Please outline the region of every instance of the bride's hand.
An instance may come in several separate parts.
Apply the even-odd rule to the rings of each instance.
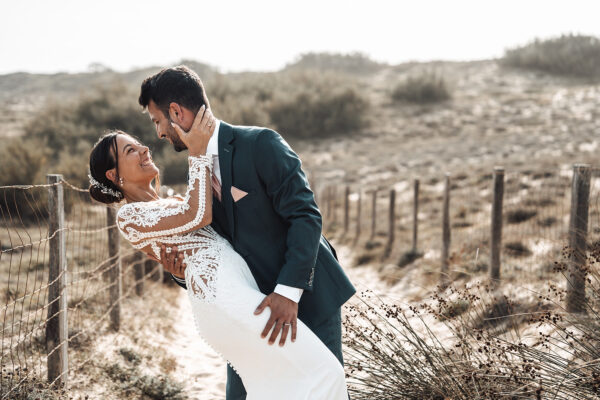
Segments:
[[[186,145],[191,156],[205,155],[209,141],[214,131],[216,120],[211,111],[204,106],[202,106],[199,110],[188,132],[186,132],[178,125],[172,122],[171,124],[184,144]]]

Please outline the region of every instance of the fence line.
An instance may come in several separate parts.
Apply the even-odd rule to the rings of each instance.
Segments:
[[[569,246],[577,251],[570,253],[570,270],[566,277],[574,306],[567,305],[571,311],[580,310],[585,297],[585,255],[587,243],[600,242],[600,178],[600,169],[575,165],[572,175],[569,171],[548,171],[544,172],[522,171],[505,172],[504,168],[498,167],[476,180],[466,175],[448,176],[426,182],[416,178],[411,186],[398,184],[386,192],[381,186],[366,189],[361,185],[352,186],[344,185],[342,191],[334,185],[319,187],[318,179],[313,183],[320,192],[319,201],[327,207],[322,219],[325,234],[353,245],[358,264],[381,261],[391,266],[382,273],[385,278],[395,279],[399,274],[385,275],[389,271],[398,270],[420,258],[425,273],[438,273],[442,284],[461,276],[477,274],[486,271],[491,280],[499,280],[501,276],[518,278],[533,273],[542,278],[551,278],[554,271],[554,262],[560,260],[564,247]],[[370,194],[370,213],[362,213],[362,191]],[[371,225],[370,232],[360,231],[360,223]],[[341,212],[343,216],[343,226],[337,224],[336,215]],[[341,200],[335,193],[343,193]],[[366,217],[371,221],[358,221]]]
[[[527,264],[543,275],[548,267],[543,262],[554,259],[567,243],[575,251],[570,254],[567,305],[568,310],[578,312],[585,297],[585,255],[587,244],[600,239],[600,193],[599,170],[588,166],[575,165],[572,176],[553,172],[538,176],[533,173],[506,173],[500,169],[478,181],[470,181],[464,176],[429,181],[415,180],[413,186],[393,188],[388,191],[377,188],[367,191],[330,185],[320,190],[318,198],[323,207],[325,232],[331,235],[341,232],[343,238],[358,243],[364,234],[365,248],[377,250],[380,245],[386,262],[401,264],[395,259],[412,260],[421,257],[439,274],[442,284],[456,273],[479,272],[480,265],[474,254],[488,261],[490,278],[497,279],[509,270],[514,273],[524,270]],[[133,294],[143,295],[146,281],[150,279],[162,281],[161,267],[130,248],[123,252],[119,243],[113,209],[92,204],[86,190],[76,187],[55,175],[44,185],[0,186],[0,273],[6,278],[0,314],[0,399],[8,399],[28,379],[46,380],[58,387],[67,385],[69,373],[89,361],[68,362],[69,346],[103,327],[119,330],[122,300]],[[361,229],[363,216],[371,216],[370,233]],[[371,213],[363,212],[362,201],[371,194]],[[388,213],[377,211],[384,203]]]
[[[68,357],[73,350],[105,329],[119,330],[122,301],[133,294],[140,296],[144,294],[144,281],[160,275],[161,266],[155,263],[145,271],[138,266],[145,263],[145,256],[129,246],[121,250],[113,209],[93,203],[86,189],[78,188],[58,175],[48,175],[48,184],[7,186],[0,187],[0,273],[4,279],[0,297],[0,399],[9,399],[43,383],[57,388],[67,387],[69,375],[90,361],[89,357],[84,359]],[[123,279],[127,281],[124,289],[120,286]]]

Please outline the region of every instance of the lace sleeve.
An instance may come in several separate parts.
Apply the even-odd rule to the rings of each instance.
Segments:
[[[122,206],[117,213],[117,223],[120,230],[127,240],[134,244],[149,239],[160,237],[184,234],[198,229],[211,223],[212,215],[212,196],[210,183],[212,167],[212,158],[208,156],[201,156],[195,157],[189,156],[189,174],[187,190],[183,201],[174,199],[162,199],[154,201],[129,203]]]

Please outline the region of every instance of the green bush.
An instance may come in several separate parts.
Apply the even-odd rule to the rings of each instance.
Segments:
[[[90,145],[80,141],[77,147],[77,151],[72,152],[68,150],[63,150],[59,155],[57,162],[52,165],[49,172],[63,175],[63,178],[75,186],[81,188],[87,188],[89,185],[88,170]]]
[[[173,185],[174,184],[187,183],[188,169],[187,152],[178,153],[174,151],[166,151],[156,159],[156,165],[159,167],[160,171],[161,184]]]
[[[326,70],[351,74],[366,74],[376,72],[381,69],[383,65],[372,60],[362,53],[341,54],[329,53],[317,53],[312,52],[303,54],[293,63],[286,66],[286,70],[301,70],[314,69],[320,71]]]
[[[337,92],[333,91],[325,94],[317,94],[313,92],[304,92],[288,100],[284,100],[271,106],[269,113],[272,122],[280,133],[298,138],[322,138],[342,134],[348,134],[358,131],[366,125],[366,119],[369,102],[352,88]]]
[[[158,148],[158,139],[148,116],[143,114],[137,102],[137,94],[124,86],[115,84],[106,88],[98,88],[78,98],[61,102],[53,101],[40,111],[25,127],[25,136],[40,141],[51,151],[53,156],[57,157],[63,151],[77,152],[82,150],[81,141],[88,146],[88,156],[92,145],[105,132],[114,129],[119,129],[131,134],[137,136],[152,148]]]
[[[588,78],[600,78],[600,41],[597,37],[578,35],[563,35],[557,38],[542,40],[537,39],[531,43],[524,46],[512,49],[506,51],[501,63],[507,66],[529,69],[560,75]]]
[[[136,94],[124,86],[115,84],[106,88],[98,88],[77,98],[61,102],[51,101],[25,126],[25,133],[28,143],[34,143],[31,156],[21,155],[21,148],[14,151],[9,146],[3,150],[10,153],[9,162],[2,162],[17,172],[8,173],[10,184],[42,182],[46,179],[42,176],[34,176],[33,169],[40,170],[43,165],[48,173],[62,174],[66,180],[78,187],[85,188],[89,185],[87,174],[89,162],[89,154],[93,145],[103,133],[113,129],[119,129],[138,137],[152,149],[162,149],[148,116],[143,114],[137,102]],[[36,162],[28,161],[32,157]],[[21,166],[24,162],[28,167]],[[2,156],[3,161],[8,159]]]
[[[153,156],[161,170],[162,180],[165,184],[185,183],[187,179],[187,164],[185,153],[177,154],[173,152],[170,145],[159,140],[148,116],[143,114],[137,102],[137,91],[117,82],[103,87],[96,87],[80,96],[69,100],[51,101],[35,115],[25,127],[25,136],[30,144],[25,150],[20,143],[7,145],[3,149],[3,170],[5,165],[7,173],[3,175],[4,185],[40,183],[46,180],[39,171],[63,174],[66,180],[78,187],[87,188],[88,157],[92,146],[105,131],[120,129],[137,137],[153,151]],[[364,126],[367,102],[358,92],[356,83],[349,79],[329,74],[302,71],[298,72],[230,74],[225,77],[216,73],[211,73],[207,85],[207,90],[212,107],[217,117],[234,124],[264,126],[273,126],[289,139],[320,137],[352,132]]]
[[[212,108],[217,117],[235,125],[262,126],[268,126],[270,122],[266,109],[267,105],[272,98],[275,89],[264,74],[247,73],[232,77],[231,79],[219,76],[207,85],[207,91]]]
[[[405,102],[421,104],[441,102],[451,98],[451,94],[447,84],[443,76],[435,72],[424,72],[422,73],[409,76],[399,83],[393,90],[391,95],[393,100],[397,102]]]
[[[87,167],[82,166],[82,157],[77,153],[73,154],[65,153],[61,156],[58,162],[49,155],[49,151],[36,140],[19,138],[4,141],[5,146],[0,148],[0,156],[2,171],[0,175],[0,186],[31,185],[46,184],[46,174],[55,173],[63,173],[65,178],[75,185],[82,187],[87,187]],[[44,187],[5,187],[0,190],[0,215],[16,224],[40,224],[42,219],[46,218],[48,214],[48,189]],[[70,211],[75,200],[72,195],[64,194],[64,207],[66,212]]]
[[[43,148],[38,141],[32,140],[14,139],[4,140],[2,148],[0,146],[0,157],[2,169],[0,176],[0,186],[19,185],[26,185],[43,182],[41,174],[42,168],[47,164],[47,158]]]
[[[5,140],[3,147],[0,147],[0,159],[2,172],[0,174],[0,186],[25,185],[40,184],[45,183],[44,171],[47,161],[44,150],[37,141],[18,139]],[[47,188],[0,188],[0,217],[15,224],[35,222],[39,222],[39,219],[47,217]]]

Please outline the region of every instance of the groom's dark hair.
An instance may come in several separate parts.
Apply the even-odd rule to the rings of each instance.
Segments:
[[[196,73],[186,66],[182,65],[180,66],[164,69],[158,73],[147,78],[143,81],[139,98],[139,104],[146,109],[152,100],[168,118],[168,111],[170,103],[174,102],[196,113],[203,105],[210,109],[210,105],[206,95],[202,81]]]

